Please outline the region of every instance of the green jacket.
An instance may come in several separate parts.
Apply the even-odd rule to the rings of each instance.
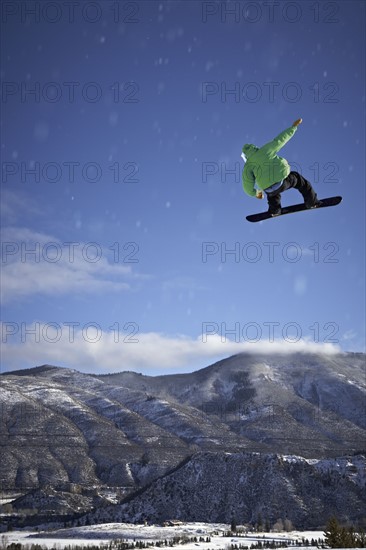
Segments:
[[[293,136],[297,129],[297,127],[292,126],[282,132],[272,141],[259,148],[251,144],[245,144],[242,149],[247,159],[242,174],[242,179],[244,191],[250,196],[256,196],[255,182],[258,188],[264,190],[274,184],[282,180],[288,176],[291,170],[287,161],[276,154],[289,140]]]

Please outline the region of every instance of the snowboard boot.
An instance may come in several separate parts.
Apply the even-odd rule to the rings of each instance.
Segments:
[[[268,211],[271,217],[275,217],[281,215],[281,208],[273,209],[270,208]]]
[[[321,201],[317,199],[315,201],[309,202],[305,202],[305,205],[307,209],[311,209],[319,207],[321,205]]]

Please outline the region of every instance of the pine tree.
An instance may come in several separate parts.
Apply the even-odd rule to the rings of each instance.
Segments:
[[[325,539],[325,543],[332,548],[349,548],[362,547],[361,543],[360,536],[356,534],[353,526],[349,527],[341,527],[336,519],[337,518],[332,517],[328,522],[325,533],[324,532]]]
[[[331,517],[328,522],[326,526],[326,529],[324,533],[324,536],[326,544],[332,548],[335,548],[340,547],[340,527],[336,518],[335,517]]]

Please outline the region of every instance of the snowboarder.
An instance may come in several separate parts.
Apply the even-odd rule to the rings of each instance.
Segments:
[[[322,203],[317,199],[317,195],[311,185],[302,175],[295,171],[291,171],[290,167],[287,161],[276,154],[289,140],[296,132],[298,125],[302,123],[302,118],[295,121],[291,127],[283,131],[273,140],[260,148],[252,144],[245,144],[242,149],[242,157],[245,163],[242,175],[243,187],[245,192],[250,196],[262,199],[265,191],[267,198],[269,207],[268,211],[271,216],[276,216],[281,214],[281,193],[291,188],[295,188],[302,194],[306,208],[316,208]]]

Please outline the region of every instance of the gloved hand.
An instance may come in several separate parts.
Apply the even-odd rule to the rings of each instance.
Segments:
[[[292,126],[295,127],[301,124],[302,123],[302,119],[300,118],[298,119],[294,122]]]
[[[264,195],[263,196],[263,191],[257,190],[256,191],[256,198],[261,199],[263,199]]]

